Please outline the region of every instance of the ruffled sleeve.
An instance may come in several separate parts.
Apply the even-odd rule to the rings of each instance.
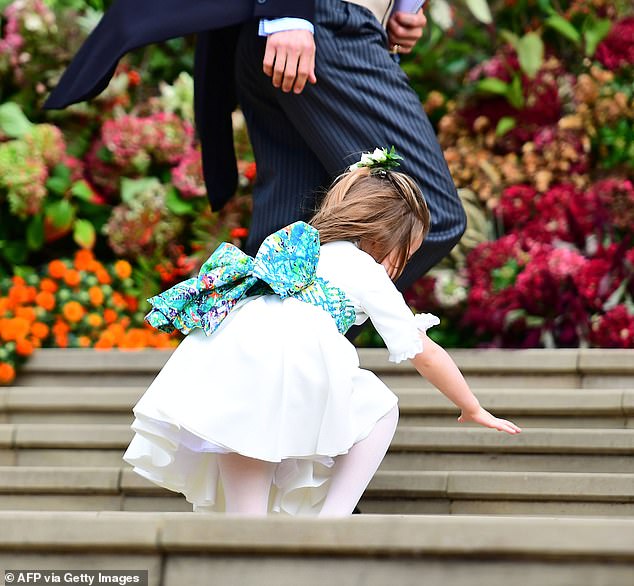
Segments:
[[[364,273],[368,274],[364,280],[366,285],[360,293],[359,301],[364,311],[369,317],[380,336],[384,341],[389,352],[389,360],[396,363],[412,358],[424,350],[420,332],[426,332],[428,328],[440,324],[438,316],[428,313],[414,314],[407,305],[402,295],[396,288],[383,266],[367,255],[369,262],[364,262]]]
[[[402,295],[396,288],[382,265],[378,263],[369,255],[359,249],[353,243],[339,243],[327,257],[330,262],[324,269],[328,269],[327,276],[343,289],[355,303],[359,324],[367,314],[389,351],[389,360],[397,363],[410,358],[423,351],[423,342],[420,333],[441,322],[438,317],[428,313],[414,314],[406,303]]]

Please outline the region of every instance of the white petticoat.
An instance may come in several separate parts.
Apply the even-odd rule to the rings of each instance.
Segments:
[[[195,510],[224,511],[224,498],[217,463],[218,452],[237,452],[246,456],[277,463],[268,511],[294,515],[318,515],[327,491],[335,456],[347,453],[354,444],[367,436],[377,422],[397,404],[398,398],[373,373],[359,368],[358,355],[353,345],[337,331],[334,321],[324,310],[295,299],[267,295],[246,300],[230,314],[212,336],[207,337],[202,330],[196,329],[186,337],[133,409],[135,419],[132,425],[135,434],[123,457],[138,474],[167,489],[183,493]]]

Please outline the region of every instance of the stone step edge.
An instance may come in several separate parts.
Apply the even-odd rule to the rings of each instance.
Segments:
[[[559,452],[589,454],[603,453],[610,454],[634,453],[634,429],[574,428],[553,429],[549,428],[529,428],[517,435],[510,435],[486,428],[462,427],[457,422],[455,426],[443,427],[399,426],[390,446],[390,451],[420,451],[467,452],[554,453]],[[125,449],[135,433],[127,424],[10,423],[0,425],[0,448],[95,449],[107,448]]]
[[[450,349],[449,352],[463,372],[476,374],[519,373],[576,373],[580,374],[619,373],[634,374],[634,351],[615,349],[563,349],[549,350],[539,349],[517,350],[489,349]],[[45,348],[37,351],[22,368],[23,373],[106,373],[111,374],[123,372],[155,373],[165,364],[173,350],[144,349],[140,350],[110,350]],[[389,362],[386,348],[359,348],[361,366],[372,370],[407,374],[416,372],[408,360],[397,364]]]
[[[634,389],[529,389],[478,389],[477,394],[484,407],[491,409],[503,409],[508,412],[522,414],[556,414],[567,415],[582,414],[603,415],[607,414],[621,416],[634,415]],[[129,412],[132,417],[132,408],[144,392],[144,388],[115,388],[81,387],[71,390],[59,387],[14,387],[0,387],[0,413],[29,412],[67,412],[71,409],[80,412]],[[399,398],[399,409],[404,413],[444,414],[456,412],[456,407],[436,389],[398,388],[393,390]]]
[[[459,516],[352,515],[346,518],[316,518],[277,516],[257,518],[208,513],[157,513],[109,511],[92,512],[24,511],[0,511],[0,551],[43,552],[61,551],[186,552],[292,555],[317,555],[366,557],[379,555],[404,556],[445,556],[563,558],[602,558],[634,560],[634,519],[590,518]]]
[[[364,494],[370,497],[396,496],[405,498],[438,497],[453,499],[520,500],[527,498],[544,501],[623,502],[634,502],[634,474],[612,473],[508,472],[447,471],[386,471],[378,470]],[[98,494],[153,495],[181,497],[180,493],[162,488],[137,474],[130,466],[120,467],[27,466],[23,467],[0,466],[0,494],[19,494],[23,495],[50,494],[94,495]]]

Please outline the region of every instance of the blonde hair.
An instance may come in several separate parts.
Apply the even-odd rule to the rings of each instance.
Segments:
[[[318,210],[310,222],[319,232],[321,244],[339,240],[346,240],[358,243],[361,248],[373,256],[377,262],[382,262],[394,249],[398,250],[395,280],[401,274],[410,255],[412,240],[417,236],[426,237],[430,226],[430,214],[426,203],[418,185],[407,174],[389,170],[379,170],[362,167],[344,173],[336,178],[324,197]]]

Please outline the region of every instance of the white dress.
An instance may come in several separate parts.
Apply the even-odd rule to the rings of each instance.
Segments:
[[[274,294],[243,299],[210,337],[198,328],[186,336],[134,408],[134,436],[122,458],[140,475],[165,488],[183,493],[195,511],[224,511],[224,496],[217,463],[217,453],[232,452],[277,463],[268,512],[296,515],[318,515],[327,491],[335,456],[347,453],[353,445],[369,435],[377,421],[389,412],[399,400],[375,374],[360,368],[356,348],[339,332],[331,315],[325,310],[291,297],[283,300]],[[390,361],[399,362],[422,351],[420,332],[440,322],[432,314],[413,314],[381,265],[351,242],[339,241],[321,245],[317,274],[343,290],[353,303],[359,325],[369,317],[388,347]]]

